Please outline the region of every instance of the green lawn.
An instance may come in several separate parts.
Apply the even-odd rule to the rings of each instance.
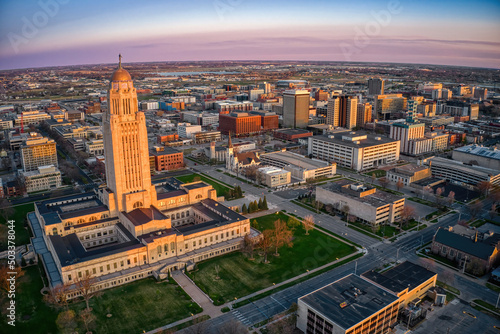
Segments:
[[[16,247],[30,242],[30,238],[29,233],[25,227],[24,229],[24,225],[26,218],[27,213],[34,211],[34,207],[33,203],[29,203],[13,207],[14,211],[12,215],[8,218],[15,221],[15,234],[16,238],[15,241]],[[0,251],[7,250],[7,229],[6,222],[0,217]]]
[[[139,333],[144,330],[148,331],[175,321],[190,317],[191,313],[195,314],[201,312],[201,308],[189,298],[187,294],[175,283],[157,283],[153,278],[149,278],[122,286],[102,291],[101,297],[94,297],[90,302],[93,312],[97,319],[94,325],[96,333]],[[9,333],[59,333],[55,322],[59,311],[46,305],[43,301],[40,291],[44,286],[37,266],[32,266],[26,269],[25,274],[21,279],[20,287],[16,294],[17,316],[16,327],[7,327],[4,315],[0,322],[0,326],[5,329],[9,328]],[[71,304],[72,309],[79,311],[85,307],[85,302]],[[8,300],[3,293],[0,298],[3,314]],[[79,324],[79,332],[84,334],[83,324]],[[112,314],[110,318],[105,315]]]
[[[374,175],[375,173],[376,178],[385,177],[386,175],[386,171],[384,170],[374,170],[376,171],[371,171],[364,174],[371,177],[373,173]]]
[[[55,311],[44,303],[40,291],[44,286],[37,266],[32,266],[25,269],[25,275],[20,278],[19,288],[16,292],[16,326],[14,327],[7,325],[5,316],[7,304],[9,300],[3,290],[0,296],[0,301],[2,316],[0,323],[0,328],[4,328],[4,333],[57,333],[58,331],[55,322],[57,315]]]
[[[336,260],[354,252],[355,248],[316,230],[310,231],[309,235],[305,236],[305,231],[295,218],[291,218],[281,213],[263,216],[252,220],[252,222],[257,221],[257,229],[262,230],[272,228],[275,220],[280,219],[287,221],[294,230],[294,244],[292,248],[282,247],[279,252],[279,258],[269,254],[270,263],[264,265],[263,258],[256,253],[256,258],[253,262],[249,260],[241,253],[233,253],[197,264],[197,270],[190,273],[195,283],[211,297],[217,305],[249,294],[296,276],[310,270]],[[219,280],[216,280],[215,266],[219,266]]]
[[[398,234],[399,232],[398,228],[394,226],[390,225],[383,225],[377,228],[374,232],[371,226],[358,222],[353,222],[355,223],[350,222],[349,225],[353,225],[368,232],[370,232],[378,236],[387,238]]]
[[[227,200],[227,195],[232,188],[228,185],[226,186],[218,182],[216,182],[212,179],[200,174],[189,174],[191,175],[176,176],[175,178],[181,182],[186,183],[194,182],[193,181],[195,177],[199,177],[202,181],[209,184],[213,186],[213,187],[217,192],[217,196],[225,196]]]

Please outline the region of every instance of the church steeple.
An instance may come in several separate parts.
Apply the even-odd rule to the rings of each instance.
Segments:
[[[233,148],[231,137],[231,133],[229,130],[228,148]]]

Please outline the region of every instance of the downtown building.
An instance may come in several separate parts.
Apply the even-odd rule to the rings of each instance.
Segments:
[[[184,268],[192,268],[195,263],[239,249],[245,234],[259,235],[257,231],[250,229],[249,220],[220,203],[212,186],[202,182],[182,184],[175,180],[156,186],[151,182],[147,132],[145,114],[138,111],[137,94],[129,73],[121,67],[121,61],[119,67],[112,75],[108,92],[109,109],[103,116],[103,127],[107,183],[89,192],[34,203],[36,212],[28,214],[28,220],[33,230],[38,231],[33,241],[36,252],[43,255],[43,264],[48,274],[50,287],[68,283],[73,289],[77,281],[92,275],[97,281],[93,288],[98,290],[113,287],[151,276],[164,279],[169,271]],[[72,298],[79,296],[78,291],[71,291],[67,297]]]
[[[296,128],[307,128],[309,121],[309,115],[310,95],[309,91],[305,90],[286,90],[283,94],[283,124],[285,127]]]
[[[314,158],[330,162],[334,162],[339,166],[361,171],[393,163],[399,161],[400,151],[400,141],[388,138],[360,132],[352,132],[346,131],[333,134],[313,136],[308,138],[308,154]]]
[[[338,95],[334,95],[328,101],[326,123],[327,125],[331,125],[334,127],[342,127],[347,129],[351,129],[357,126],[357,122],[358,104],[358,100],[356,96]]]
[[[21,159],[24,172],[36,171],[38,167],[52,165],[58,167],[56,144],[54,140],[44,137],[37,133],[33,132],[27,136],[21,148]]]

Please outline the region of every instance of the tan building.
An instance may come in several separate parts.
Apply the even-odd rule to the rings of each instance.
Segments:
[[[96,156],[99,155],[103,155],[104,153],[104,143],[102,139],[93,139],[95,140],[90,140],[85,143],[85,151],[90,155]]]
[[[341,95],[334,95],[328,100],[327,113],[326,124],[331,125],[335,127],[342,127],[347,129],[351,129],[356,127],[358,107],[358,101],[357,97],[353,96]]]
[[[361,103],[363,104],[358,104],[357,117],[356,125],[359,129],[359,127],[363,127],[366,123],[368,123],[372,122],[372,108],[371,104],[367,103]]]
[[[448,148],[448,144],[449,134],[445,133],[435,132],[425,133],[425,137],[431,139],[432,141],[432,151],[435,152],[439,151],[443,151]]]
[[[36,242],[44,242],[50,253],[44,255],[44,260],[57,268],[49,272],[50,287],[63,283],[74,284],[78,279],[91,275],[98,278],[95,289],[105,289],[150,276],[165,278],[168,271],[186,267],[192,268],[194,263],[239,249],[245,234],[259,235],[257,231],[250,229],[249,220],[218,202],[216,192],[211,185],[200,182],[183,184],[173,179],[157,188],[151,183],[150,170],[150,161],[144,113],[137,110],[137,95],[129,73],[121,67],[121,62],[111,79],[108,96],[109,107],[103,119],[106,176],[107,184],[101,186],[93,192],[58,198],[36,203],[35,212],[28,215],[29,223],[37,230],[42,229],[43,235],[36,235]],[[69,298],[78,297],[78,292],[70,292]]]
[[[406,109],[407,105],[407,99],[401,94],[389,94],[385,95],[378,95],[374,96],[374,112],[377,116],[379,120],[386,120],[390,118],[390,113],[398,112]]]
[[[61,187],[62,183],[61,173],[55,166],[51,165],[52,166],[41,166],[37,168],[37,170],[26,172],[21,172],[21,178],[23,179],[26,189],[26,193],[41,191],[45,190],[54,189]]]
[[[430,168],[423,166],[419,166],[411,164],[400,166],[392,169],[387,172],[387,178],[388,180],[396,183],[400,181],[406,186],[410,185],[412,183],[432,176]]]
[[[257,179],[260,184],[263,184],[271,188],[275,188],[280,187],[287,185],[291,182],[291,172],[275,167],[270,167],[262,167],[257,169],[256,174]]]
[[[376,188],[353,182],[349,180],[343,179],[344,180],[335,181],[322,186],[316,187],[316,200],[324,204],[332,204],[337,211],[345,212],[345,207],[348,207],[349,215],[353,215],[359,221],[373,225],[378,225],[388,223],[393,223],[399,220],[401,212],[405,204],[405,198],[382,191],[376,189]]]
[[[262,165],[268,165],[280,168],[291,172],[291,176],[296,179],[303,181],[307,181],[309,179],[314,179],[324,177],[333,177],[336,173],[336,163],[329,163],[314,159],[310,159],[302,155],[286,151],[278,151],[276,152],[266,153],[259,156]]]
[[[381,334],[388,333],[397,321],[399,300],[397,296],[361,277],[351,274],[298,299],[297,328],[304,333],[366,334],[376,333]]]
[[[28,135],[28,136],[21,147],[21,156],[23,169],[25,172],[36,171],[38,167],[51,165],[58,166],[56,144],[54,140],[44,137],[37,133],[33,132]]]

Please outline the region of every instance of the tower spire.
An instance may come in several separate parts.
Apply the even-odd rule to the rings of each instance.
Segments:
[[[231,133],[229,130],[228,148],[233,148],[231,137]]]
[[[122,68],[121,63],[122,56],[120,52],[119,57],[119,68]]]

